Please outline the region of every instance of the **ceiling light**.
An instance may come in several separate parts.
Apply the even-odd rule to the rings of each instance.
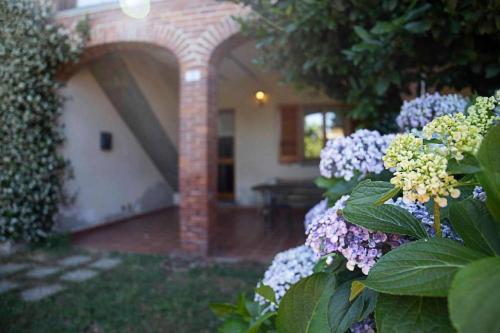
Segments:
[[[138,19],[143,19],[149,14],[150,10],[150,0],[120,0],[120,5],[123,12],[127,15],[133,18]]]
[[[255,94],[255,98],[258,104],[261,105],[262,105],[267,101],[268,97],[264,92],[259,90]]]

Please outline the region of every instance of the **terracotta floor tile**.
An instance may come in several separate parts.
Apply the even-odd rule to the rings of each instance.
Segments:
[[[228,258],[238,258],[259,261],[269,261],[277,253],[284,250],[304,243],[305,238],[303,228],[304,211],[294,211],[292,215],[292,221],[287,221],[286,212],[282,212],[272,225],[267,224],[255,208],[221,207],[218,212],[218,221],[211,241],[210,256]],[[72,236],[72,241],[74,245],[86,248],[139,253],[164,254],[180,250],[179,235],[179,213],[177,208],[169,208],[157,212],[77,233]]]

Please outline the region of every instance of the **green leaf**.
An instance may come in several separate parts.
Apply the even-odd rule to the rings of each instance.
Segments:
[[[346,261],[344,257],[341,255],[334,254],[330,254],[321,258],[316,264],[313,269],[314,273],[324,272],[331,273],[329,274],[334,274],[345,269],[345,265]],[[328,266],[326,262],[329,257],[333,257],[333,261]]]
[[[276,303],[275,293],[273,289],[267,285],[261,284],[261,285],[257,287],[254,289],[255,293],[261,296],[268,301],[272,303]]]
[[[449,12],[454,13],[456,8],[457,2],[459,0],[446,0],[445,3],[446,3],[446,7]]]
[[[348,193],[359,183],[357,174],[351,180],[347,181],[342,178],[336,178],[330,179],[321,177],[316,179],[316,183],[319,187],[326,188],[327,190],[325,194],[328,199],[332,202],[336,201],[343,195]],[[320,183],[323,186],[319,186]]]
[[[453,325],[461,332],[487,333],[500,332],[500,322],[499,318],[500,310],[500,257],[492,257],[473,262],[468,265],[457,273],[452,284],[449,297],[449,305],[450,315]]]
[[[387,200],[391,199],[398,194],[401,190],[400,188],[394,187],[394,188],[388,191],[379,198],[375,203],[376,205],[380,205],[384,204]]]
[[[304,333],[325,332],[329,331],[327,311],[328,311],[328,302],[334,290],[334,282],[332,278],[325,273],[316,273],[300,281],[291,287],[281,300],[277,317],[277,327],[280,332],[287,333]]]
[[[236,306],[232,304],[226,303],[213,303],[209,305],[213,313],[219,317],[223,317],[233,313],[237,310]]]
[[[238,298],[238,300],[236,306],[236,312],[242,316],[246,317],[250,317],[250,313],[247,306],[247,300],[244,293],[241,293]]]
[[[377,303],[375,311],[375,316],[378,333],[412,333],[416,332],[423,333],[441,333],[454,332],[449,319],[448,315],[446,299],[442,298],[436,298],[412,296],[399,296],[384,294],[380,294]]]
[[[382,22],[377,22],[374,27],[370,30],[371,33],[376,34],[385,34],[393,31],[394,29],[394,24],[391,22],[386,22],[380,21]]]
[[[331,332],[338,333],[346,332],[353,323],[360,321],[366,318],[369,314],[373,312],[376,302],[378,294],[372,290],[366,289],[351,303],[349,299],[351,292],[351,285],[352,281],[348,281],[339,286],[335,291],[330,300],[328,309],[329,315],[328,320],[331,328]]]
[[[426,240],[420,240],[403,245],[385,255],[372,267],[367,278],[364,282],[365,286],[380,292],[399,295],[431,296],[432,297],[447,296],[450,284],[456,272],[471,262],[484,257],[484,254],[469,249],[457,242],[442,238]]]
[[[354,26],[354,32],[364,41],[369,43],[373,42],[373,40],[371,36],[363,27],[359,26]]]
[[[248,333],[258,333],[265,322],[275,316],[276,316],[276,313],[274,312],[269,312],[259,317],[250,327],[247,332]]]
[[[500,254],[500,225],[494,222],[488,210],[483,202],[472,198],[467,199],[459,202],[453,201],[450,205],[450,221],[454,229],[460,236],[464,240],[465,246],[489,254]]]
[[[241,317],[233,317],[235,318],[230,318],[224,321],[222,325],[218,328],[218,333],[244,333],[247,331],[248,327],[248,323],[244,321]]]
[[[349,298],[350,303],[351,302],[365,289],[365,285],[360,281],[353,281],[351,285],[351,290]]]
[[[375,85],[375,90],[377,94],[377,95],[381,96],[385,94],[389,86],[390,82],[386,78],[382,77],[379,77]]]
[[[485,77],[488,78],[492,78],[497,76],[500,72],[500,66],[498,65],[490,65],[485,68]]]
[[[329,178],[321,176],[322,177],[317,177],[314,181],[315,185],[320,188],[325,189],[327,189],[336,185],[340,180],[341,179],[335,178]]]
[[[410,21],[415,19],[421,16],[427,11],[432,8],[432,5],[428,3],[421,6],[414,9],[413,9],[405,15],[405,17],[406,21]]]
[[[351,223],[364,227],[368,229],[391,233],[395,233],[414,237],[418,239],[429,237],[421,222],[410,213],[404,209],[395,205],[385,204],[380,206],[366,205],[353,205],[347,200],[345,208],[342,211],[344,218]]]
[[[373,204],[380,200],[383,196],[387,195],[387,192],[393,190],[394,186],[388,182],[382,181],[372,181],[368,179],[359,183],[353,190],[347,202],[351,205],[360,205]]]
[[[450,159],[448,162],[447,172],[450,174],[471,174],[476,173],[481,171],[481,167],[480,167],[479,163],[475,157],[469,154],[465,154],[463,159],[460,162],[454,159]]]
[[[497,222],[500,223],[500,147],[497,142],[500,142],[500,124],[496,124],[488,133],[483,140],[478,153],[477,158],[481,166],[483,171],[477,174],[477,176],[482,186],[485,190],[487,194],[487,198],[486,205]]]
[[[418,21],[414,22],[411,22],[404,25],[404,27],[407,31],[418,34],[429,30],[431,26],[430,22],[426,21]]]

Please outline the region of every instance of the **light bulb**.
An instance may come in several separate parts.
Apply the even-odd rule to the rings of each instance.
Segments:
[[[133,18],[139,19],[143,19],[149,14],[150,10],[150,0],[120,0],[120,5],[123,12],[127,15]]]
[[[257,101],[261,102],[265,100],[266,96],[264,92],[262,91],[257,91],[255,94],[255,99],[256,97]]]

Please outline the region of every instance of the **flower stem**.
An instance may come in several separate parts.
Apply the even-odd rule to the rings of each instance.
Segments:
[[[442,235],[441,231],[440,214],[440,208],[437,202],[434,202],[434,225],[435,233],[436,237],[441,237]]]

